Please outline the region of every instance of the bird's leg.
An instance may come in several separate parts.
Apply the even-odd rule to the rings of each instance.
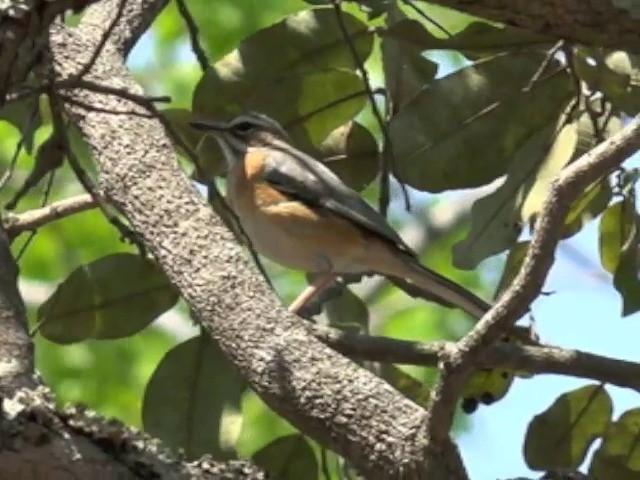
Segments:
[[[306,305],[311,300],[323,290],[330,283],[335,280],[336,276],[334,273],[327,273],[316,278],[288,307],[289,312],[296,313]]]

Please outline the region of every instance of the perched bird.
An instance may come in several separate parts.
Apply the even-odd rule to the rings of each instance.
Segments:
[[[479,319],[489,308],[488,304],[466,289],[420,264],[418,258],[382,216],[345,184],[325,165],[293,146],[286,132],[278,122],[263,114],[248,112],[224,123],[206,120],[191,122],[193,127],[213,134],[220,145],[229,167],[227,175],[227,194],[230,205],[238,217],[244,230],[259,253],[288,268],[331,275],[355,273],[377,273],[385,276],[409,293],[451,307],[457,307]]]

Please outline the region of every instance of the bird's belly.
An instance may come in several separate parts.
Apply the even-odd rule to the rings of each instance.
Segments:
[[[241,222],[255,249],[261,254],[286,267],[311,272],[327,272],[346,273],[360,271],[359,265],[364,252],[366,243],[360,231],[345,220],[329,212],[323,213],[310,209],[299,201],[287,201],[251,209],[252,214],[238,212]]]

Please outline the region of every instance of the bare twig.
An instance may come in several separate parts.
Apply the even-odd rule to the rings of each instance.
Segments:
[[[13,174],[19,155],[24,145],[25,141],[25,135],[21,135],[16,144],[12,158],[7,169],[0,180],[0,190],[4,187]],[[37,115],[39,106],[37,104],[33,109],[28,120],[26,129],[27,131],[32,129]]]
[[[340,4],[342,0],[332,0],[333,7],[336,14],[337,22],[346,44],[352,56],[355,65],[362,78],[372,111],[382,133],[385,147],[383,152],[379,153],[380,159],[380,196],[379,209],[382,215],[386,216],[387,211],[390,199],[389,188],[389,178],[393,169],[394,159],[391,138],[385,121],[382,113],[376,102],[373,88],[367,71],[350,36],[345,22],[343,16],[343,12]],[[400,183],[403,194],[407,211],[411,209],[408,194],[405,186]]]
[[[640,148],[640,122],[636,121],[585,154],[562,171],[552,186],[536,224],[531,244],[521,268],[511,285],[489,311],[463,339],[454,346],[442,352],[439,358],[440,378],[433,390],[429,407],[430,415],[425,427],[427,436],[434,439],[443,438],[451,426],[458,395],[467,378],[471,368],[493,343],[521,316],[540,293],[548,272],[553,262],[556,247],[561,238],[565,219],[574,200],[586,188],[618,166],[629,156]]]
[[[448,37],[452,37],[452,35],[445,27],[432,17],[430,16],[415,4],[414,0],[402,0],[402,2],[410,8],[419,16],[427,22],[434,26],[442,32]]]
[[[179,12],[185,23],[188,31],[192,50],[203,72],[207,70],[209,66],[209,62],[206,54],[199,40],[199,30],[194,18],[191,14],[184,1],[185,0],[176,0],[176,4]]]
[[[68,216],[94,208],[97,205],[95,199],[89,194],[82,194],[77,196],[56,202],[44,207],[38,209],[34,209],[20,214],[15,214],[11,213],[5,214],[3,221],[4,227],[10,237],[14,237],[23,231],[34,230],[53,221],[65,218]]]
[[[640,391],[640,364],[580,351],[551,346],[527,346],[514,343],[497,342],[489,346],[475,368],[499,368],[531,374],[552,374],[563,375],[594,380]],[[339,352],[355,360],[422,366],[436,366],[443,354],[455,347],[455,342],[440,341],[428,342],[416,342],[343,331],[325,326],[312,324],[308,326],[316,337]]]
[[[540,78],[544,72],[553,60],[556,54],[564,45],[564,40],[559,40],[547,53],[544,59],[536,71],[523,91],[529,91],[533,86]]]

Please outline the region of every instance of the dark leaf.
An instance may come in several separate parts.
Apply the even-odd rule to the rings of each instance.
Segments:
[[[589,478],[600,479],[633,480],[640,478],[640,409],[632,409],[622,414],[618,421],[610,425],[603,439],[602,444],[595,453],[589,472]]]
[[[473,22],[456,34],[446,38],[438,38],[433,35],[418,21],[409,19],[403,19],[393,24],[380,34],[384,37],[390,37],[409,44],[420,50],[456,50],[464,52],[482,52],[486,53],[520,49],[524,47],[540,46],[542,48],[550,46],[557,41],[551,37],[544,36],[530,31],[507,26],[498,27],[484,22]]]
[[[383,67],[386,87],[392,104],[391,111],[395,114],[405,103],[413,98],[423,87],[434,79],[438,69],[438,65],[422,55],[421,50],[408,43],[400,41],[392,37],[383,36],[381,46]],[[389,9],[386,22],[388,26],[405,18],[404,13],[395,5]]]
[[[106,256],[76,269],[38,309],[37,317],[41,325],[39,331],[46,338],[54,342],[64,344],[81,341],[88,338],[103,339],[111,339],[128,337],[143,329],[156,318],[174,305],[178,298],[178,292],[168,280],[156,263],[133,254],[120,253]]]
[[[364,190],[375,178],[378,171],[378,147],[375,139],[368,129],[356,122],[349,122],[334,130],[320,145],[317,158],[323,160],[325,164],[339,176],[345,184],[357,191]]]
[[[368,331],[368,327],[369,313],[368,308],[364,302],[351,291],[348,287],[344,287],[341,294],[337,297],[331,299],[324,304],[325,312],[329,320],[330,325],[340,329],[355,331]]]
[[[503,174],[514,157],[531,139],[557,120],[572,92],[572,86],[567,74],[558,73],[542,78],[529,90],[525,88],[543,60],[543,55],[527,54],[497,56],[478,62],[432,82],[408,103],[389,123],[395,156],[395,173],[399,179],[418,189],[432,192],[483,185]],[[557,62],[552,62],[551,70],[558,68]]]
[[[346,46],[332,8],[322,8],[297,13],[246,38],[236,50],[223,58],[204,74],[194,93],[192,111],[200,117],[227,118],[244,110],[257,110],[270,115],[287,127],[294,140],[301,146],[317,145],[333,130],[355,116],[365,104],[362,81],[354,72],[354,63],[350,51]],[[364,61],[371,52],[373,36],[365,23],[346,13],[344,19],[360,59]]]
[[[145,430],[175,450],[183,449],[188,460],[197,458],[208,453],[218,459],[235,458],[234,443],[241,427],[240,398],[247,385],[236,372],[234,367],[217,345],[205,333],[178,345],[168,352],[157,367],[146,388],[142,412],[143,422]]]
[[[590,445],[599,437],[605,433],[611,422],[612,406],[612,401],[606,390],[600,385],[589,385],[561,395],[546,411],[534,417],[529,425],[525,440],[524,449],[525,459],[529,468],[536,470],[569,469],[576,469],[583,461]]]
[[[515,154],[504,182],[495,192],[476,201],[472,208],[472,226],[466,238],[453,247],[454,265],[459,268],[468,269],[475,268],[479,262],[490,256],[501,252],[511,247],[517,239],[524,224],[533,220],[540,210],[549,190],[551,183],[563,167],[572,159],[577,139],[577,127],[575,123],[570,123],[554,134],[557,126],[550,126],[532,136]]]
[[[309,444],[301,434],[293,434],[279,438],[264,447],[253,455],[252,459],[255,464],[264,469],[270,474],[270,478],[282,480],[317,479],[318,475],[318,466],[314,452]]]

